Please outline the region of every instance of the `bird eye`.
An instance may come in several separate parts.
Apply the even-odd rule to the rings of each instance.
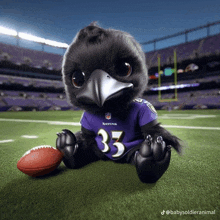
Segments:
[[[132,72],[132,68],[130,64],[126,62],[122,62],[120,63],[116,66],[116,70],[118,75],[123,77],[126,76],[130,76]]]
[[[78,88],[82,87],[83,83],[84,85],[85,80],[85,76],[84,72],[83,72],[79,70],[75,71],[72,75],[72,83],[74,87]]]

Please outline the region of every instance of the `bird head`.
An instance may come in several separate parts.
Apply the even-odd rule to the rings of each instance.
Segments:
[[[136,98],[142,95],[143,91],[146,89],[148,78],[145,56],[139,43],[129,34],[120,30],[110,29],[105,29],[100,27],[95,23],[91,23],[90,25],[79,31],[67,50],[64,56],[62,68],[62,73],[65,89],[69,102],[75,106],[90,112],[111,111],[120,111]]]

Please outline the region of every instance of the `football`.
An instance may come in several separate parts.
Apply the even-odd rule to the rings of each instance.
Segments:
[[[22,172],[30,176],[35,177],[44,175],[49,173],[53,171],[58,167],[61,162],[63,158],[63,153],[60,151],[54,148],[49,145],[41,145],[43,146],[38,146],[31,149],[26,152],[20,159],[17,163],[17,168]]]

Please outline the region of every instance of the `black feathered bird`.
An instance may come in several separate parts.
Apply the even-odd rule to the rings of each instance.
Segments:
[[[59,134],[56,143],[57,148],[64,153],[64,157],[63,161],[68,168],[79,168],[97,160],[111,160],[122,163],[130,163],[136,166],[137,173],[141,181],[148,183],[156,182],[168,168],[171,155],[171,145],[179,154],[181,151],[181,143],[179,139],[171,134],[161,126],[157,121],[157,114],[153,106],[145,100],[139,98],[147,87],[148,79],[148,75],[145,57],[140,45],[130,34],[119,30],[101,28],[95,23],[91,23],[90,25],[80,30],[64,55],[62,70],[63,80],[67,97],[71,104],[85,110],[81,120],[81,131],[74,134],[70,131],[65,129]]]

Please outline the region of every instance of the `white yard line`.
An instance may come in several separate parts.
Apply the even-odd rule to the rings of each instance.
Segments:
[[[10,140],[0,140],[0,143],[5,143],[14,142],[14,140],[12,139],[8,139]]]
[[[21,137],[29,139],[33,139],[38,138],[38,136],[34,135],[22,135]]]
[[[79,126],[82,125],[78,122],[68,122],[56,121],[40,120],[36,120],[20,119],[10,119],[0,118],[0,121],[14,122],[18,122],[33,123],[45,123],[55,125],[66,125]]]
[[[194,129],[209,130],[220,130],[220,127],[207,127],[193,126],[184,126],[170,125],[162,125],[163,127],[168,128],[173,128],[188,129]]]
[[[76,126],[80,126],[82,125],[78,122],[69,122],[55,121],[39,120],[35,120],[19,119],[10,119],[0,118],[0,121],[16,122],[33,123],[45,123],[53,125],[69,125]],[[168,128],[172,128],[189,129],[193,129],[210,130],[220,130],[220,127],[209,127],[193,126],[186,126],[170,125],[161,125],[164,127]]]
[[[178,119],[176,120],[181,119],[189,119],[189,120],[193,119],[206,118],[214,118],[218,116],[214,115],[206,115],[190,114],[164,114],[158,117],[161,119]]]

